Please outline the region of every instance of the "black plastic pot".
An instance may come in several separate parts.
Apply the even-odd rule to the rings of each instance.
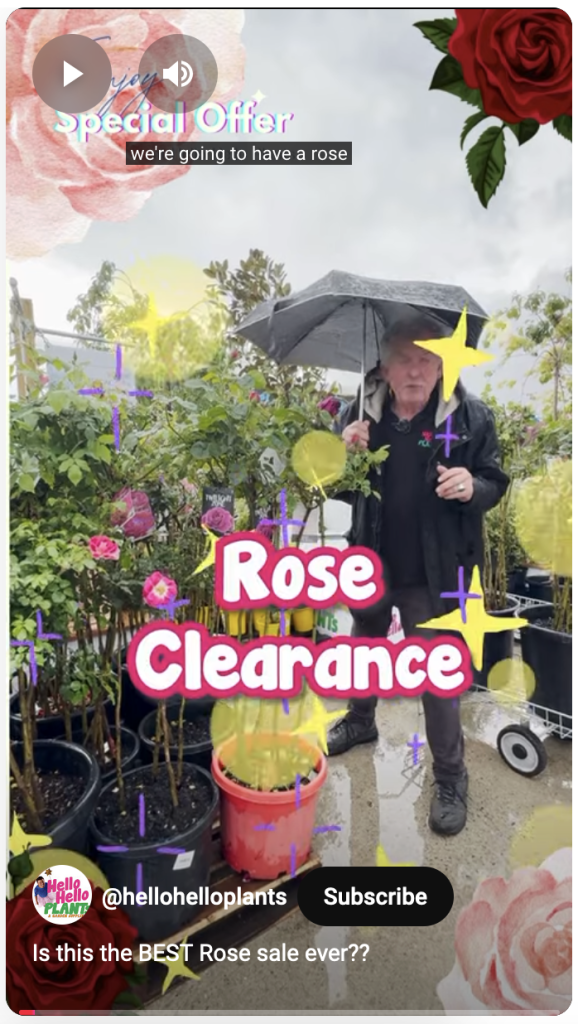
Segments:
[[[151,888],[153,896],[158,889],[159,905],[130,905],[130,898],[123,908],[138,931],[141,939],[152,942],[167,938],[189,923],[199,913],[205,909],[203,904],[186,902],[186,893],[198,893],[199,888],[208,885],[211,862],[212,825],[217,813],[219,797],[218,790],[210,774],[196,765],[187,765],[187,771],[204,779],[211,789],[212,797],[209,808],[200,820],[192,824],[187,831],[177,836],[170,834],[164,843],[144,843],[119,852],[107,852],[96,849],[100,846],[116,846],[118,842],[100,832],[92,818],[90,825],[91,842],[94,848],[94,856],[112,887],[134,894],[142,890],[148,897]],[[161,846],[176,847],[193,855],[188,866],[176,869],[177,858],[183,854],[165,854],[156,852]],[[160,893],[167,892],[173,893],[175,889],[184,894],[183,901],[164,905],[160,904]],[[125,778],[141,773],[144,777],[153,770],[147,766],[132,770]],[[103,796],[108,795],[114,786],[112,781],[103,791]],[[138,872],[143,884],[137,884],[137,867],[142,864],[142,874]]]
[[[533,568],[528,568],[526,576],[526,596],[532,599],[548,602],[552,602],[553,593],[551,577],[549,573],[539,569]]]
[[[492,668],[499,662],[514,657],[514,633],[511,629],[497,633],[486,633],[484,638],[483,657],[483,664],[481,670],[474,669],[474,683],[478,686],[487,687],[488,676]],[[494,617],[514,617],[518,615],[519,606],[514,597],[507,597],[508,608],[496,611],[488,610],[488,614]]]
[[[36,717],[36,738],[40,740],[55,739],[63,736],[65,731],[64,717],[60,714],[44,717]],[[17,692],[10,697],[10,738],[17,741],[22,740],[22,720],[19,709],[19,696]],[[73,732],[82,728],[82,711],[72,711],[70,717]],[[110,721],[113,716],[113,707],[111,699],[104,701],[107,717]],[[94,707],[87,707],[86,712],[87,721],[89,725],[94,715]]]
[[[126,649],[122,649],[121,654],[122,661],[121,674],[121,717],[123,724],[138,733],[139,726],[144,717],[150,713],[152,709],[156,709],[158,700],[152,697],[148,697],[133,685],[126,664]],[[112,667],[115,676],[117,671],[117,662],[113,658]],[[176,698],[170,698],[168,704],[172,703]]]
[[[556,714],[569,717],[557,721],[563,730],[571,728],[572,703],[572,635],[555,631],[550,628],[530,622],[528,626],[521,630],[522,659],[533,669],[536,680],[536,688],[530,699],[533,704],[537,705],[537,714],[556,723]],[[539,708],[544,708],[555,713],[549,716]]]
[[[210,771],[212,752],[212,741],[210,736],[206,741],[183,746],[183,758],[186,762],[198,765]],[[153,739],[155,731],[157,708],[143,719],[139,727],[139,736],[141,744],[143,761],[152,762],[154,747]],[[184,715],[185,720],[192,721],[202,715],[210,714],[215,702],[213,698],[186,700]],[[169,704],[167,708],[167,715],[170,724],[176,727],[180,709],[180,698],[179,703]],[[176,763],[178,752],[178,748],[176,743],[170,747],[171,760]],[[164,761],[164,751],[161,745],[159,753],[160,757]]]
[[[78,745],[65,741],[52,739],[34,741],[34,757],[36,768],[41,771],[57,770],[62,773],[82,777],[86,784],[84,791],[78,803],[50,828],[45,833],[51,836],[53,846],[83,853],[87,852],[88,842],[88,824],[97,802],[101,787],[100,769],[93,755]],[[23,754],[23,743],[12,743],[12,748],[18,764],[22,768]]]
[[[519,596],[526,596],[527,592],[526,585],[526,579],[527,567],[518,567],[508,574],[507,581],[507,593]]]
[[[138,757],[140,749],[140,743],[138,735],[133,731],[124,726],[121,726],[121,742],[122,764],[123,774],[135,767],[139,766]],[[112,779],[116,775],[115,765],[113,764],[103,772],[99,765],[99,770],[101,774],[101,780],[103,785]],[[82,730],[77,730],[72,732],[72,742],[84,746],[84,735]],[[114,740],[116,733],[115,726],[111,726],[111,733]],[[66,737],[58,737],[63,739]]]

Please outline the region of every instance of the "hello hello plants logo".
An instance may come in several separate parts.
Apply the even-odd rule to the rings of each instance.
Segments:
[[[92,898],[91,884],[85,875],[77,869],[68,865],[60,865],[46,869],[35,881],[31,898],[37,911],[45,920],[60,924],[72,923],[83,916],[89,908]]]

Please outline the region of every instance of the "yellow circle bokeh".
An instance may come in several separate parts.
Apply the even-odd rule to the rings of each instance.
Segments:
[[[533,671],[528,664],[517,658],[502,660],[495,664],[489,672],[487,685],[489,690],[498,702],[504,706],[513,706],[528,701],[536,689],[536,679]]]
[[[570,460],[560,459],[551,463],[544,472],[522,482],[513,494],[514,519],[519,539],[526,552],[535,563],[548,569],[558,576],[572,576],[572,466]]]
[[[292,466],[298,477],[311,487],[321,488],[338,480],[344,473],[346,462],[346,447],[344,442],[340,437],[326,431],[311,431],[302,437],[294,446],[292,452]]]
[[[512,841],[510,849],[510,861],[512,868],[528,866],[539,866],[545,859],[558,850],[572,846],[572,813],[570,805],[550,805],[536,808],[526,820]]]
[[[288,701],[288,714],[284,710],[281,701],[240,697],[229,700],[217,700],[211,715],[211,736],[214,748],[219,751],[223,765],[237,779],[255,789],[269,790],[294,784],[297,773],[305,778],[320,759],[318,749],[296,732],[307,720],[311,714],[313,705],[311,691],[305,690],[301,695]]]
[[[169,255],[134,262],[116,281],[113,293],[129,310],[136,303],[132,288],[141,295],[148,297],[148,306],[134,313],[133,319],[124,317],[123,363],[138,376],[151,382],[174,381],[182,380],[208,365],[223,343],[227,317],[226,309],[210,295],[212,283],[199,267],[190,261]]]

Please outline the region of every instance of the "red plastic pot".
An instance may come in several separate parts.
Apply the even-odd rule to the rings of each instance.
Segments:
[[[228,760],[227,755],[236,744],[236,736],[229,739],[213,753],[212,772],[220,791],[220,821],[223,856],[235,871],[263,880],[276,879],[279,875],[293,873],[309,858],[313,832],[317,799],[327,776],[327,762],[321,751],[310,741],[301,736],[293,738],[305,749],[314,752],[317,775],[307,784],[299,787],[299,806],[296,806],[296,789],[279,792],[259,791],[242,786],[225,775],[223,769]],[[245,743],[270,743],[271,738],[267,736],[246,736]],[[274,829],[263,829],[264,825],[273,825]]]

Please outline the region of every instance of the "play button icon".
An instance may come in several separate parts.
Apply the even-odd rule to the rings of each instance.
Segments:
[[[42,101],[57,111],[71,114],[85,112],[92,109],[104,99],[111,87],[112,73],[110,61],[102,46],[85,36],[77,35],[62,35],[46,43],[38,53],[34,62],[32,72],[34,86]]]
[[[63,83],[65,87],[83,75],[84,73],[75,68],[66,61],[63,61]]]

